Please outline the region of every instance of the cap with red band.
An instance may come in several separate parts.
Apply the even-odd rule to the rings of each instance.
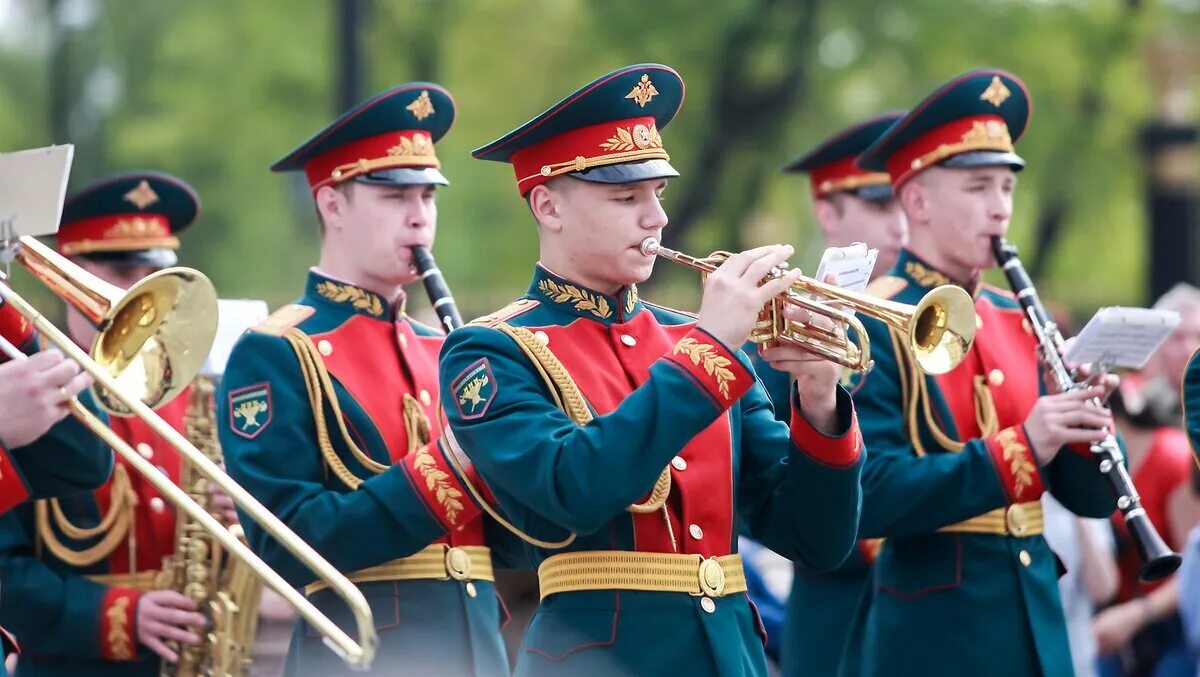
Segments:
[[[672,68],[656,64],[641,64],[624,68],[599,78],[553,106],[526,124],[473,152],[475,158],[513,164],[519,191],[523,196],[536,186],[564,174],[584,180],[605,183],[622,183],[678,176],[678,172],[671,166],[661,133],[681,107],[684,95],[684,82]]]
[[[1015,152],[1014,144],[1024,131],[1031,113],[1031,102],[1027,88],[1016,76],[1001,70],[983,69],[966,73],[943,85],[888,129],[879,139],[860,155],[857,164],[863,171],[887,171],[896,190],[913,176],[933,166],[960,167],[1008,166],[1016,170],[1024,168],[1024,161]]]
[[[88,186],[69,197],[65,202],[57,238],[59,252],[67,256],[86,256],[118,263],[149,265],[164,267],[175,264],[180,243],[177,234],[191,225],[199,213],[199,198],[189,185],[176,177],[161,172],[141,171],[109,177]]]
[[[455,115],[454,101],[445,89],[433,83],[417,82],[398,86],[376,95],[348,111],[289,154],[271,166],[271,171],[279,172],[303,170],[314,194],[320,187],[350,181],[388,185],[448,185],[435,152],[435,144],[451,128]]]
[[[836,193],[855,192],[866,199],[885,200],[891,198],[890,177],[886,172],[876,172],[859,169],[855,163],[859,154],[865,150],[889,128],[903,116],[903,112],[889,112],[858,123],[835,134],[783,167],[784,172],[808,173],[814,198],[824,198]]]

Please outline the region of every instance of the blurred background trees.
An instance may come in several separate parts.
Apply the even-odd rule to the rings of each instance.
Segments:
[[[689,89],[682,113],[663,134],[681,176],[666,193],[669,243],[693,254],[777,241],[797,244],[797,266],[813,266],[821,252],[804,181],[777,171],[785,161],[839,127],[882,110],[911,106],[939,83],[968,68],[993,65],[1018,73],[1032,89],[1035,116],[1018,148],[1030,163],[1020,180],[1012,234],[1047,296],[1086,316],[1099,305],[1144,303],[1167,281],[1198,275],[1195,120],[1200,63],[1200,0],[727,0],[723,2],[608,0],[209,0],[0,0],[0,150],[68,142],[77,144],[73,188],[111,172],[150,167],[175,173],[197,187],[204,204],[200,222],[184,239],[183,262],[209,272],[224,297],[264,297],[274,307],[295,297],[318,246],[313,209],[301,176],[268,174],[268,165],[314,133],[350,104],[398,82],[428,78],[446,86],[458,101],[458,119],[438,151],[451,185],[439,196],[440,228],[436,254],[467,316],[500,307],[524,290],[536,255],[536,233],[507,166],[471,160],[468,151],[497,137],[600,74],[629,63],[658,61],[679,69]],[[658,301],[694,308],[698,288],[692,272],[663,265],[654,276]]]

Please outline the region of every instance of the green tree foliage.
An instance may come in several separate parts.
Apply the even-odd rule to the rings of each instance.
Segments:
[[[1021,177],[1012,235],[1039,272],[1044,292],[1083,314],[1102,304],[1143,302],[1146,226],[1138,130],[1158,113],[1158,98],[1145,55],[1159,41],[1200,36],[1200,1],[1149,2],[1111,0],[838,0],[728,0],[724,2],[605,0],[379,0],[361,2],[360,28],[366,95],[410,79],[435,79],[455,93],[460,117],[438,151],[452,185],[441,193],[437,256],[467,316],[500,307],[523,290],[537,252],[536,233],[507,166],[471,160],[468,151],[508,131],[591,78],[627,63],[656,60],[677,67],[689,85],[684,110],[663,136],[682,174],[666,194],[674,245],[695,254],[780,240],[798,244],[798,265],[812,265],[821,251],[804,182],[777,172],[784,161],[844,124],[886,109],[908,107],[945,79],[975,66],[998,66],[1017,72],[1031,87],[1036,113],[1020,147],[1031,166]],[[175,173],[197,186],[204,203],[201,223],[185,238],[184,263],[207,270],[226,297],[262,297],[275,306],[293,298],[318,248],[315,220],[303,177],[269,174],[267,166],[333,119],[337,92],[336,6],[334,0],[155,0],[49,0],[33,3],[0,2],[0,95],[9,105],[0,120],[0,144],[11,149],[68,141],[77,144],[74,186],[109,172],[151,167]],[[682,308],[695,306],[698,283],[691,271],[659,269],[655,295]]]

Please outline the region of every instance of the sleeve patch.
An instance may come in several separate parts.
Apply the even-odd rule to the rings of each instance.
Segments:
[[[230,412],[230,426],[234,433],[247,439],[254,439],[267,428],[273,417],[273,408],[271,400],[271,391],[269,382],[258,384],[230,391],[228,397]]]
[[[454,395],[454,403],[462,420],[471,420],[483,417],[498,392],[498,387],[494,375],[486,358],[481,358],[467,367],[452,383],[451,388]]]

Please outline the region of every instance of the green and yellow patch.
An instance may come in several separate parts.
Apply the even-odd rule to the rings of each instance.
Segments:
[[[253,439],[266,429],[272,419],[272,409],[270,383],[261,383],[229,392],[230,424],[232,430],[237,434],[248,439]]]
[[[455,404],[461,418],[467,420],[480,418],[485,414],[498,391],[494,376],[486,358],[481,358],[469,366],[452,382]]]

